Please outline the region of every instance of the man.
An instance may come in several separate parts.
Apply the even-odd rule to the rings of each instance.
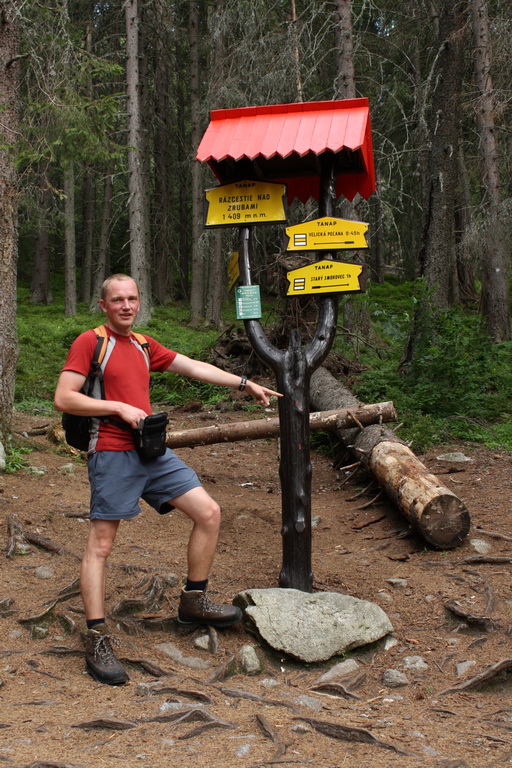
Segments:
[[[201,485],[196,473],[167,448],[164,455],[146,461],[135,449],[133,431],[150,412],[148,359],[132,331],[140,306],[139,289],[133,279],[122,273],[107,278],[103,285],[100,307],[105,314],[109,341],[108,364],[104,365],[104,399],[89,397],[81,391],[90,369],[97,340],[93,330],[84,332],[73,343],[56,388],[55,403],[57,410],[91,418],[88,471],[91,488],[90,529],[80,572],[81,593],[84,605],[87,630],[82,636],[86,651],[86,669],[97,681],[113,685],[127,682],[128,675],[113,653],[105,617],[105,590],[106,562],[112,548],[120,521],[134,517],[140,512],[139,501],[141,497],[161,513],[176,508],[186,514],[193,523],[187,551],[188,576],[179,601],[178,622],[182,625],[207,624],[217,626],[229,626],[241,619],[241,611],[236,606],[215,604],[208,597],[206,589],[220,528],[220,508]],[[191,359],[164,347],[150,337],[146,337],[150,352],[150,369],[180,374],[212,384],[246,391],[263,405],[269,405],[269,397],[278,393],[209,364]]]

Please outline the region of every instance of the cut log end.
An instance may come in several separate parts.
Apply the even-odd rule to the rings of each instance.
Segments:
[[[387,493],[409,520],[418,533],[430,544],[439,549],[451,549],[461,544],[468,534],[470,526],[470,517],[465,505],[452,491],[441,484],[414,455],[406,445],[392,441],[384,441],[377,444],[372,451],[369,458],[369,467]]]
[[[421,534],[433,546],[440,549],[452,549],[460,545],[469,533],[471,520],[469,513],[463,502],[451,493],[438,495],[426,504],[418,521]],[[411,515],[412,520],[416,516]]]

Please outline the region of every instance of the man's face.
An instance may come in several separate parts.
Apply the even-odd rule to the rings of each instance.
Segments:
[[[107,316],[107,324],[112,330],[121,335],[129,335],[131,328],[133,325],[140,307],[140,300],[137,287],[133,280],[114,280],[108,285],[106,299],[100,299],[100,306]]]

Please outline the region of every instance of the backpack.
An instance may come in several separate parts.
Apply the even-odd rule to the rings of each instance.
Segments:
[[[80,391],[90,397],[104,399],[103,371],[108,361],[108,356],[105,360],[108,346],[108,336],[106,326],[102,325],[94,329],[97,338],[97,342],[91,363],[91,368],[84,384]],[[87,452],[89,445],[90,417],[77,415],[63,412],[62,417],[62,426],[64,430],[66,442],[71,446],[81,451]],[[149,344],[143,335],[132,331],[132,336],[136,339],[147,359],[148,369],[150,365],[150,351]],[[107,417],[99,417],[104,421],[109,421],[122,428],[132,431],[130,427],[123,422]]]

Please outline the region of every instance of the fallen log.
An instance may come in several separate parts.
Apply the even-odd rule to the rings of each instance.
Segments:
[[[355,428],[336,430],[336,434],[348,451],[364,464],[415,529],[427,542],[438,548],[451,549],[461,544],[468,534],[470,527],[470,515],[463,502],[450,490],[441,484],[437,478],[427,470],[406,444],[398,438],[392,430],[383,426],[372,425]],[[361,405],[351,392],[339,382],[324,368],[319,368],[313,374],[311,380],[311,405],[315,408],[354,408]]]
[[[231,442],[252,439],[259,439],[278,435],[280,426],[279,418],[269,418],[228,424],[227,423],[189,430],[167,432],[166,441],[167,446],[171,448],[199,446],[222,442]],[[310,431],[330,431],[344,429],[356,425],[366,425],[396,420],[397,416],[392,401],[367,405],[357,405],[356,407],[326,411],[310,414]]]

